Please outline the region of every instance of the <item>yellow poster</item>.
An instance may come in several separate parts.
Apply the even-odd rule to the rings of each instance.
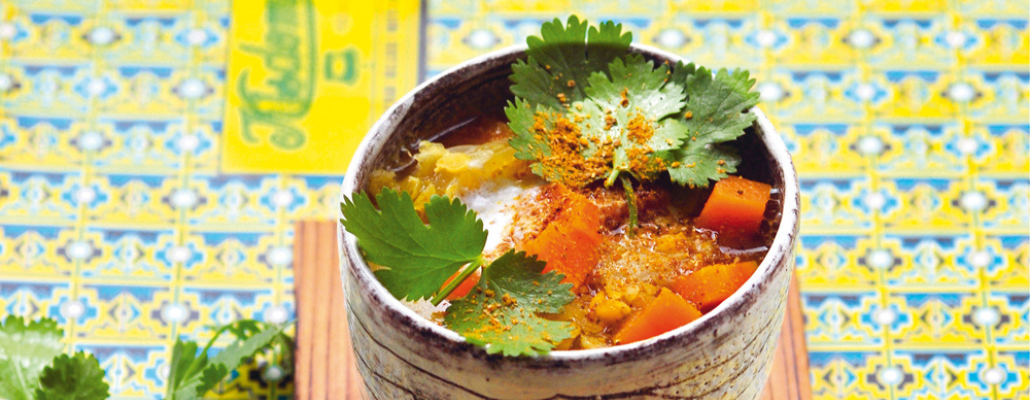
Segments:
[[[390,104],[417,84],[421,67],[419,40],[421,17],[420,3],[416,0],[369,1],[313,0],[264,0],[260,1],[234,1],[232,9],[232,25],[229,43],[229,67],[226,85],[225,129],[223,133],[222,170],[226,172],[343,174],[356,148],[371,125]]]

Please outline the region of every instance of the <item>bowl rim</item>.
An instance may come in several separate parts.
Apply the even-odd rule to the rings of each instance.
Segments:
[[[558,361],[594,361],[649,349],[671,339],[696,333],[707,325],[725,317],[729,310],[743,308],[749,297],[757,296],[764,283],[771,280],[776,269],[793,250],[798,232],[800,200],[796,171],[786,145],[763,112],[756,106],[749,110],[755,114],[760,130],[759,137],[771,156],[771,161],[782,171],[783,189],[781,222],[768,251],[757,269],[746,282],[721,304],[698,319],[663,334],[637,342],[596,349],[572,350],[554,350],[544,355],[536,355],[531,358]],[[465,344],[464,338],[458,333],[431,322],[404,305],[381,285],[360,255],[355,236],[346,231],[341,223],[342,213],[337,214],[338,245],[341,268],[352,268],[360,282],[373,282],[372,285],[359,285],[384,305],[392,317],[400,317],[414,324],[417,329],[429,332],[454,344]],[[406,112],[416,96],[445,77],[491,60],[525,52],[528,47],[524,44],[510,46],[475,57],[452,67],[425,81],[395,101],[370,128],[357,148],[346,171],[356,171],[380,145],[375,139],[382,137],[387,140],[390,136],[386,130],[399,112]],[[689,62],[686,58],[645,44],[631,43],[629,51],[667,59],[670,63],[680,61]],[[345,173],[339,198],[341,202],[358,189],[356,174]],[[484,347],[469,345],[484,355],[488,355]],[[352,265],[347,259],[360,261],[360,265]],[[503,357],[510,359],[520,359],[525,357]]]

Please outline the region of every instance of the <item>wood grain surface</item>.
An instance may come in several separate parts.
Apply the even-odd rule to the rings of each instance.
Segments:
[[[297,302],[297,353],[295,375],[295,395],[297,400],[358,400],[362,398],[363,383],[356,369],[346,322],[343,293],[339,274],[336,238],[336,223],[332,221],[302,221],[297,223],[295,232],[294,253],[295,290]],[[809,371],[808,355],[804,335],[804,324],[796,276],[789,291],[788,306],[778,347],[775,354],[771,373],[762,395],[761,400],[808,400],[812,399]]]

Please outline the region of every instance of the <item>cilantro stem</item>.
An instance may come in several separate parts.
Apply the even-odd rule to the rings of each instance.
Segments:
[[[626,194],[628,209],[629,207],[629,223],[626,231],[627,237],[634,237],[634,229],[638,223],[638,212],[636,204],[636,199],[632,184],[629,178],[625,176],[621,176],[621,181]]]
[[[239,321],[222,326],[218,329],[214,335],[208,342],[200,353],[204,357],[203,361],[201,356],[196,357],[191,363],[183,375],[187,377],[195,373],[204,368],[204,364],[207,360],[207,354],[210,349],[217,341],[220,336],[225,332],[229,330],[239,323]]]
[[[443,288],[431,299],[431,303],[435,306],[439,305],[442,301],[479,268],[484,262],[482,256],[481,256],[467,266],[464,270]]]
[[[605,188],[611,187],[619,176],[619,173],[622,171],[619,169],[613,169],[609,174],[604,183]]]
[[[206,363],[208,351],[215,343],[222,333],[232,328],[235,323],[231,323],[221,327],[209,341],[200,354],[203,356],[198,356],[191,362],[183,376],[188,377],[204,368],[204,364]]]

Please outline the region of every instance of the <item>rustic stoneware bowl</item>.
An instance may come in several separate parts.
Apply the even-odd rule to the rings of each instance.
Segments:
[[[756,108],[757,121],[737,143],[744,159],[740,174],[772,184],[781,219],[769,252],[755,274],[731,297],[699,320],[649,340],[605,349],[553,352],[545,356],[512,358],[488,354],[481,348],[465,343],[459,335],[421,318],[390,295],[378,282],[361,256],[354,237],[339,227],[339,243],[348,322],[359,369],[371,398],[387,400],[407,399],[756,399],[764,385],[779,335],[793,266],[799,203],[796,174],[784,143],[761,111]],[[483,111],[498,112],[510,97],[510,64],[524,56],[524,45],[490,53],[453,68],[423,84],[403,97],[377,121],[358,149],[343,182],[342,197],[364,189],[373,170],[389,164],[402,148],[420,139],[427,139]],[[630,49],[658,62],[681,60],[676,56],[648,46],[633,45]]]

